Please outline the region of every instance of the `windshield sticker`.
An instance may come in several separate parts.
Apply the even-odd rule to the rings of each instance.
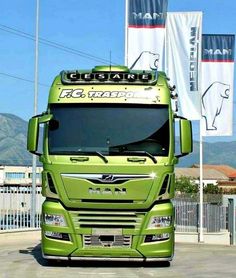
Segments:
[[[130,91],[89,91],[87,96],[86,94],[85,94],[83,89],[74,89],[76,90],[70,89],[63,89],[60,94],[59,98],[83,98],[87,97],[92,99],[95,98],[126,98],[151,99],[155,99],[155,101],[160,101],[159,96],[158,96],[156,91],[147,91],[149,92],[143,91],[138,91],[134,92]]]

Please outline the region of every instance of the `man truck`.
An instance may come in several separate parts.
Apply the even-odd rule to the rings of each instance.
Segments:
[[[47,111],[31,118],[29,122],[27,147],[30,152],[39,156],[43,165],[42,180],[42,193],[45,198],[42,208],[41,230],[42,234],[42,253],[44,258],[62,260],[98,260],[171,261],[174,251],[174,208],[171,200],[174,196],[175,185],[174,166],[180,157],[192,152],[192,139],[191,122],[184,118],[177,116],[171,105],[172,91],[165,73],[156,71],[145,71],[131,70],[124,66],[97,66],[91,70],[82,70],[62,71],[54,80],[49,93]],[[175,150],[175,127],[177,120],[179,128],[179,154]],[[38,150],[38,141],[43,125],[43,146],[40,154]]]

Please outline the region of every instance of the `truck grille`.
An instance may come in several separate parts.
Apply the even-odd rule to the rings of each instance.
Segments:
[[[99,211],[78,211],[76,212],[70,212],[75,228],[107,228],[105,229],[112,228],[120,228],[139,229],[141,225],[144,215],[140,214],[136,214],[135,212],[127,212]]]
[[[105,235],[101,236],[97,235],[84,235],[83,238],[83,246],[86,247],[102,247],[113,248],[117,247],[122,248],[130,248],[131,246],[131,236],[125,236],[119,235],[111,236]]]

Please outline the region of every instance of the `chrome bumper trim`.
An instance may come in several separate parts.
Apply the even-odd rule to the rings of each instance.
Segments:
[[[55,260],[80,261],[118,261],[123,262],[127,261],[140,262],[158,262],[171,261],[172,259],[172,257],[157,258],[141,258],[123,257],[78,257],[54,256],[42,254],[43,258],[48,259]]]

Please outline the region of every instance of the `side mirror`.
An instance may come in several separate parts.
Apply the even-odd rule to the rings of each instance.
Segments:
[[[176,118],[179,120],[179,129],[180,145],[179,143],[180,150],[180,154],[176,155],[177,158],[187,155],[193,151],[192,131],[192,126],[191,121],[188,120],[182,117],[177,116]]]
[[[192,134],[192,126],[191,121],[190,121],[186,119],[180,119],[180,145],[181,155],[179,156],[183,156],[187,155],[193,151]]]
[[[27,150],[32,153],[37,155],[41,155],[38,153],[37,154],[38,145],[39,129],[39,125],[45,123],[49,122],[52,118],[53,116],[50,114],[47,114],[43,115],[39,115],[34,117],[30,119],[28,125],[27,144]]]
[[[30,119],[28,125],[27,143],[27,150],[32,153],[36,153],[38,145],[38,141],[39,125],[39,119],[38,117],[34,117]]]

